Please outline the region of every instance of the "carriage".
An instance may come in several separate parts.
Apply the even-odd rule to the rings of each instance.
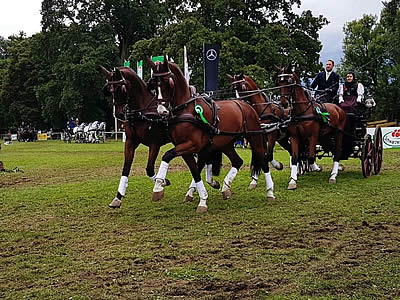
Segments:
[[[382,132],[380,127],[376,127],[373,137],[367,133],[367,121],[370,119],[372,111],[375,106],[375,101],[370,97],[363,103],[358,106],[358,113],[346,113],[347,120],[345,129],[343,135],[342,154],[340,160],[347,160],[350,158],[359,158],[361,161],[362,173],[364,177],[369,177],[372,173],[379,174],[381,169],[383,158],[383,151]],[[316,146],[316,158],[321,159],[324,157],[332,157],[332,150],[334,146],[333,140],[331,139],[322,144]],[[302,174],[308,170],[307,160],[308,152],[307,146],[303,145],[302,150],[300,153],[300,159],[299,172]]]

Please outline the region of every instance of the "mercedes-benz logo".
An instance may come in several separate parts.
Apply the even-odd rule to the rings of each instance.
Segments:
[[[206,53],[206,58],[211,61],[215,60],[217,57],[217,53],[215,49],[209,49]]]

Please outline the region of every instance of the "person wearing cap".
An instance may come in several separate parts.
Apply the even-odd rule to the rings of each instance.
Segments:
[[[359,111],[358,106],[362,103],[364,96],[364,86],[360,83],[355,81],[355,72],[348,72],[346,76],[346,81],[344,84],[340,85],[338,93],[339,93],[339,106],[347,113],[353,113],[357,114]]]
[[[317,99],[318,100],[325,103],[333,103],[339,87],[339,75],[333,71],[334,65],[334,60],[329,59],[326,64],[325,71],[320,72],[315,78],[311,84],[312,89],[318,88],[315,94]]]

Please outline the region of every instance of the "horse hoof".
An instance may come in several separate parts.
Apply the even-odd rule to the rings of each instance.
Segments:
[[[162,186],[170,186],[171,184],[171,182],[166,178],[165,178],[163,183]]]
[[[109,207],[115,209],[115,208],[119,208],[121,207],[122,201],[117,198],[114,198],[112,202],[109,205]]]
[[[227,190],[226,189],[223,193],[222,191],[223,199],[226,200],[232,197],[232,193],[230,189]]]
[[[320,165],[318,170],[317,168],[317,172],[322,172],[323,171],[323,167],[321,166]]]
[[[343,164],[339,164],[338,170],[340,171],[344,171],[345,169],[345,168]]]
[[[277,170],[283,170],[283,165],[280,161],[277,166],[275,166],[273,167]]]
[[[152,200],[156,202],[161,200],[164,196],[164,190],[157,192],[153,192],[152,196]]]
[[[277,199],[273,196],[267,196],[267,201],[274,201]]]
[[[297,188],[297,184],[295,183],[289,183],[288,186],[288,188],[286,189],[291,190],[296,190]]]
[[[257,186],[257,184],[250,183],[249,187],[247,188],[250,190],[254,190]]]
[[[220,183],[217,181],[213,180],[211,183],[207,182],[211,187],[218,190],[219,188],[220,190]]]
[[[208,207],[206,206],[198,206],[196,210],[196,213],[200,213],[199,214],[208,212]]]
[[[192,196],[186,195],[185,198],[184,202],[192,202],[194,198]]]
[[[329,181],[330,184],[336,184],[337,181],[336,178],[330,178]]]

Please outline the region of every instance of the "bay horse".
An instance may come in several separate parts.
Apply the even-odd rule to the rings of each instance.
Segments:
[[[288,127],[290,135],[290,142],[292,150],[292,158],[291,175],[288,187],[289,191],[297,188],[297,180],[299,152],[299,145],[303,143],[308,143],[309,147],[308,163],[312,171],[319,168],[315,161],[315,149],[317,142],[323,146],[332,149],[333,157],[333,166],[331,174],[329,178],[329,183],[336,184],[339,167],[339,161],[341,156],[343,135],[346,121],[346,114],[341,108],[334,104],[327,103],[323,104],[319,103],[312,99],[302,86],[300,80],[297,75],[288,68],[278,68],[277,85],[280,89],[281,99],[282,104],[288,104],[290,120]]]
[[[163,181],[167,173],[170,161],[180,155],[189,167],[200,197],[200,201],[196,211],[200,213],[206,212],[208,208],[206,203],[208,195],[200,176],[201,164],[197,165],[193,154],[219,149],[230,159],[232,166],[224,180],[222,191],[224,198],[228,198],[232,195],[231,188],[232,183],[242,165],[243,161],[234,149],[234,142],[240,137],[244,137],[249,141],[252,151],[252,172],[258,172],[262,169],[265,175],[268,201],[275,199],[273,192],[273,183],[268,164],[265,157],[263,137],[257,113],[250,105],[240,100],[218,101],[217,103],[212,100],[202,96],[191,97],[189,86],[180,68],[174,63],[170,62],[164,57],[164,63],[155,64],[150,60],[153,74],[149,84],[152,89],[157,91],[158,99],[158,113],[168,119],[168,128],[171,140],[175,147],[164,153],[153,191],[153,199],[161,199],[164,195]]]
[[[110,72],[102,66],[99,66],[107,81],[103,89],[104,95],[112,97],[114,108],[114,115],[118,120],[122,122],[125,130],[126,138],[124,149],[124,163],[121,177],[116,197],[112,201],[109,205],[110,208],[121,208],[122,199],[125,195],[128,184],[128,178],[136,150],[139,145],[143,144],[149,147],[148,159],[146,169],[147,176],[154,182],[156,177],[154,169],[156,159],[160,151],[160,147],[170,142],[165,122],[160,119],[156,110],[157,106],[157,102],[154,96],[150,92],[146,83],[131,69],[127,67],[119,67]],[[218,167],[222,159],[222,155],[213,155],[214,159],[212,167],[207,168],[206,180],[213,188],[219,188],[219,183],[212,178],[212,175],[219,172]],[[165,178],[164,185],[170,185],[169,180]],[[189,189],[188,193],[193,194],[193,189]]]
[[[249,76],[241,74],[232,76],[227,73],[227,77],[231,80],[233,89],[235,90],[237,98],[243,99],[244,101],[249,102],[256,111],[258,113],[261,123],[266,124],[281,123],[288,120],[288,116],[281,104],[266,99],[263,94],[258,88],[256,84]],[[267,158],[274,168],[278,170],[283,170],[283,164],[273,159],[273,150],[277,141],[291,156],[291,146],[290,146],[288,133],[281,130],[277,127],[266,135],[267,143],[266,147],[267,151]],[[257,186],[258,174],[254,174],[252,181],[249,186],[249,189],[253,189]]]

